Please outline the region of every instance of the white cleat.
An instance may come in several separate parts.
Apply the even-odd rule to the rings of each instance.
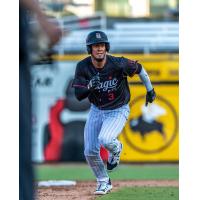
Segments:
[[[110,172],[112,172],[115,168],[116,170],[116,168],[119,164],[120,159],[120,155],[122,151],[123,146],[122,143],[120,143],[120,147],[118,152],[115,154],[110,154],[107,162],[107,171]]]
[[[96,195],[102,195],[106,194],[111,191],[112,187],[111,181],[110,178],[108,182],[103,181],[98,183],[97,186],[96,191],[93,193]]]

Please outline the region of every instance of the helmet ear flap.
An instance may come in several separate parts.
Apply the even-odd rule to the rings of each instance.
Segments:
[[[109,52],[110,48],[110,44],[108,43],[104,44],[106,45],[106,51]]]
[[[88,54],[91,54],[92,52],[91,46],[89,45],[87,45],[87,50]]]

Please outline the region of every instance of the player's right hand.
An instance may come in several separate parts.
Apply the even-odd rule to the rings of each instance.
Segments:
[[[96,75],[89,81],[88,88],[89,90],[93,90],[100,85],[100,78],[98,73],[97,75]]]
[[[147,92],[146,96],[146,100],[145,105],[146,106],[149,104],[147,103],[152,103],[155,99],[156,98],[156,94],[153,88],[152,90]]]

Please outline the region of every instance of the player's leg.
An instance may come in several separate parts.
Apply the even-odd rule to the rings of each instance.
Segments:
[[[112,186],[109,180],[109,177],[106,170],[103,162],[100,156],[100,144],[98,140],[98,136],[101,129],[102,123],[101,113],[96,109],[92,108],[91,109],[85,126],[84,133],[84,142],[85,148],[84,153],[87,161],[95,176],[97,180],[97,189],[95,193],[96,194],[105,194],[110,190],[112,189]]]
[[[117,138],[122,131],[125,125],[128,118],[129,112],[129,107],[130,106],[126,105],[112,111],[105,111],[104,114],[103,118],[103,122],[100,134],[99,135],[100,144],[102,144],[109,152],[109,157],[107,165],[107,169],[110,170],[114,169],[119,163],[119,160],[120,154],[122,150],[122,145],[118,139]]]

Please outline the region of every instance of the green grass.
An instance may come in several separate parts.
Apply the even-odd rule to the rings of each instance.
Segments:
[[[178,187],[134,187],[132,188],[123,188],[121,189],[116,192],[110,193],[104,196],[96,198],[98,199],[96,200],[178,200],[179,198],[179,191]]]
[[[178,179],[178,165],[129,165],[121,164],[117,170],[116,171],[109,174],[112,180],[152,180],[150,179],[158,180],[162,180],[166,179],[170,180],[174,180]],[[90,169],[86,164],[76,164],[67,164],[63,165],[37,165],[35,168],[36,180],[75,180],[77,181],[82,180],[80,181],[89,180],[95,180],[95,178]]]

